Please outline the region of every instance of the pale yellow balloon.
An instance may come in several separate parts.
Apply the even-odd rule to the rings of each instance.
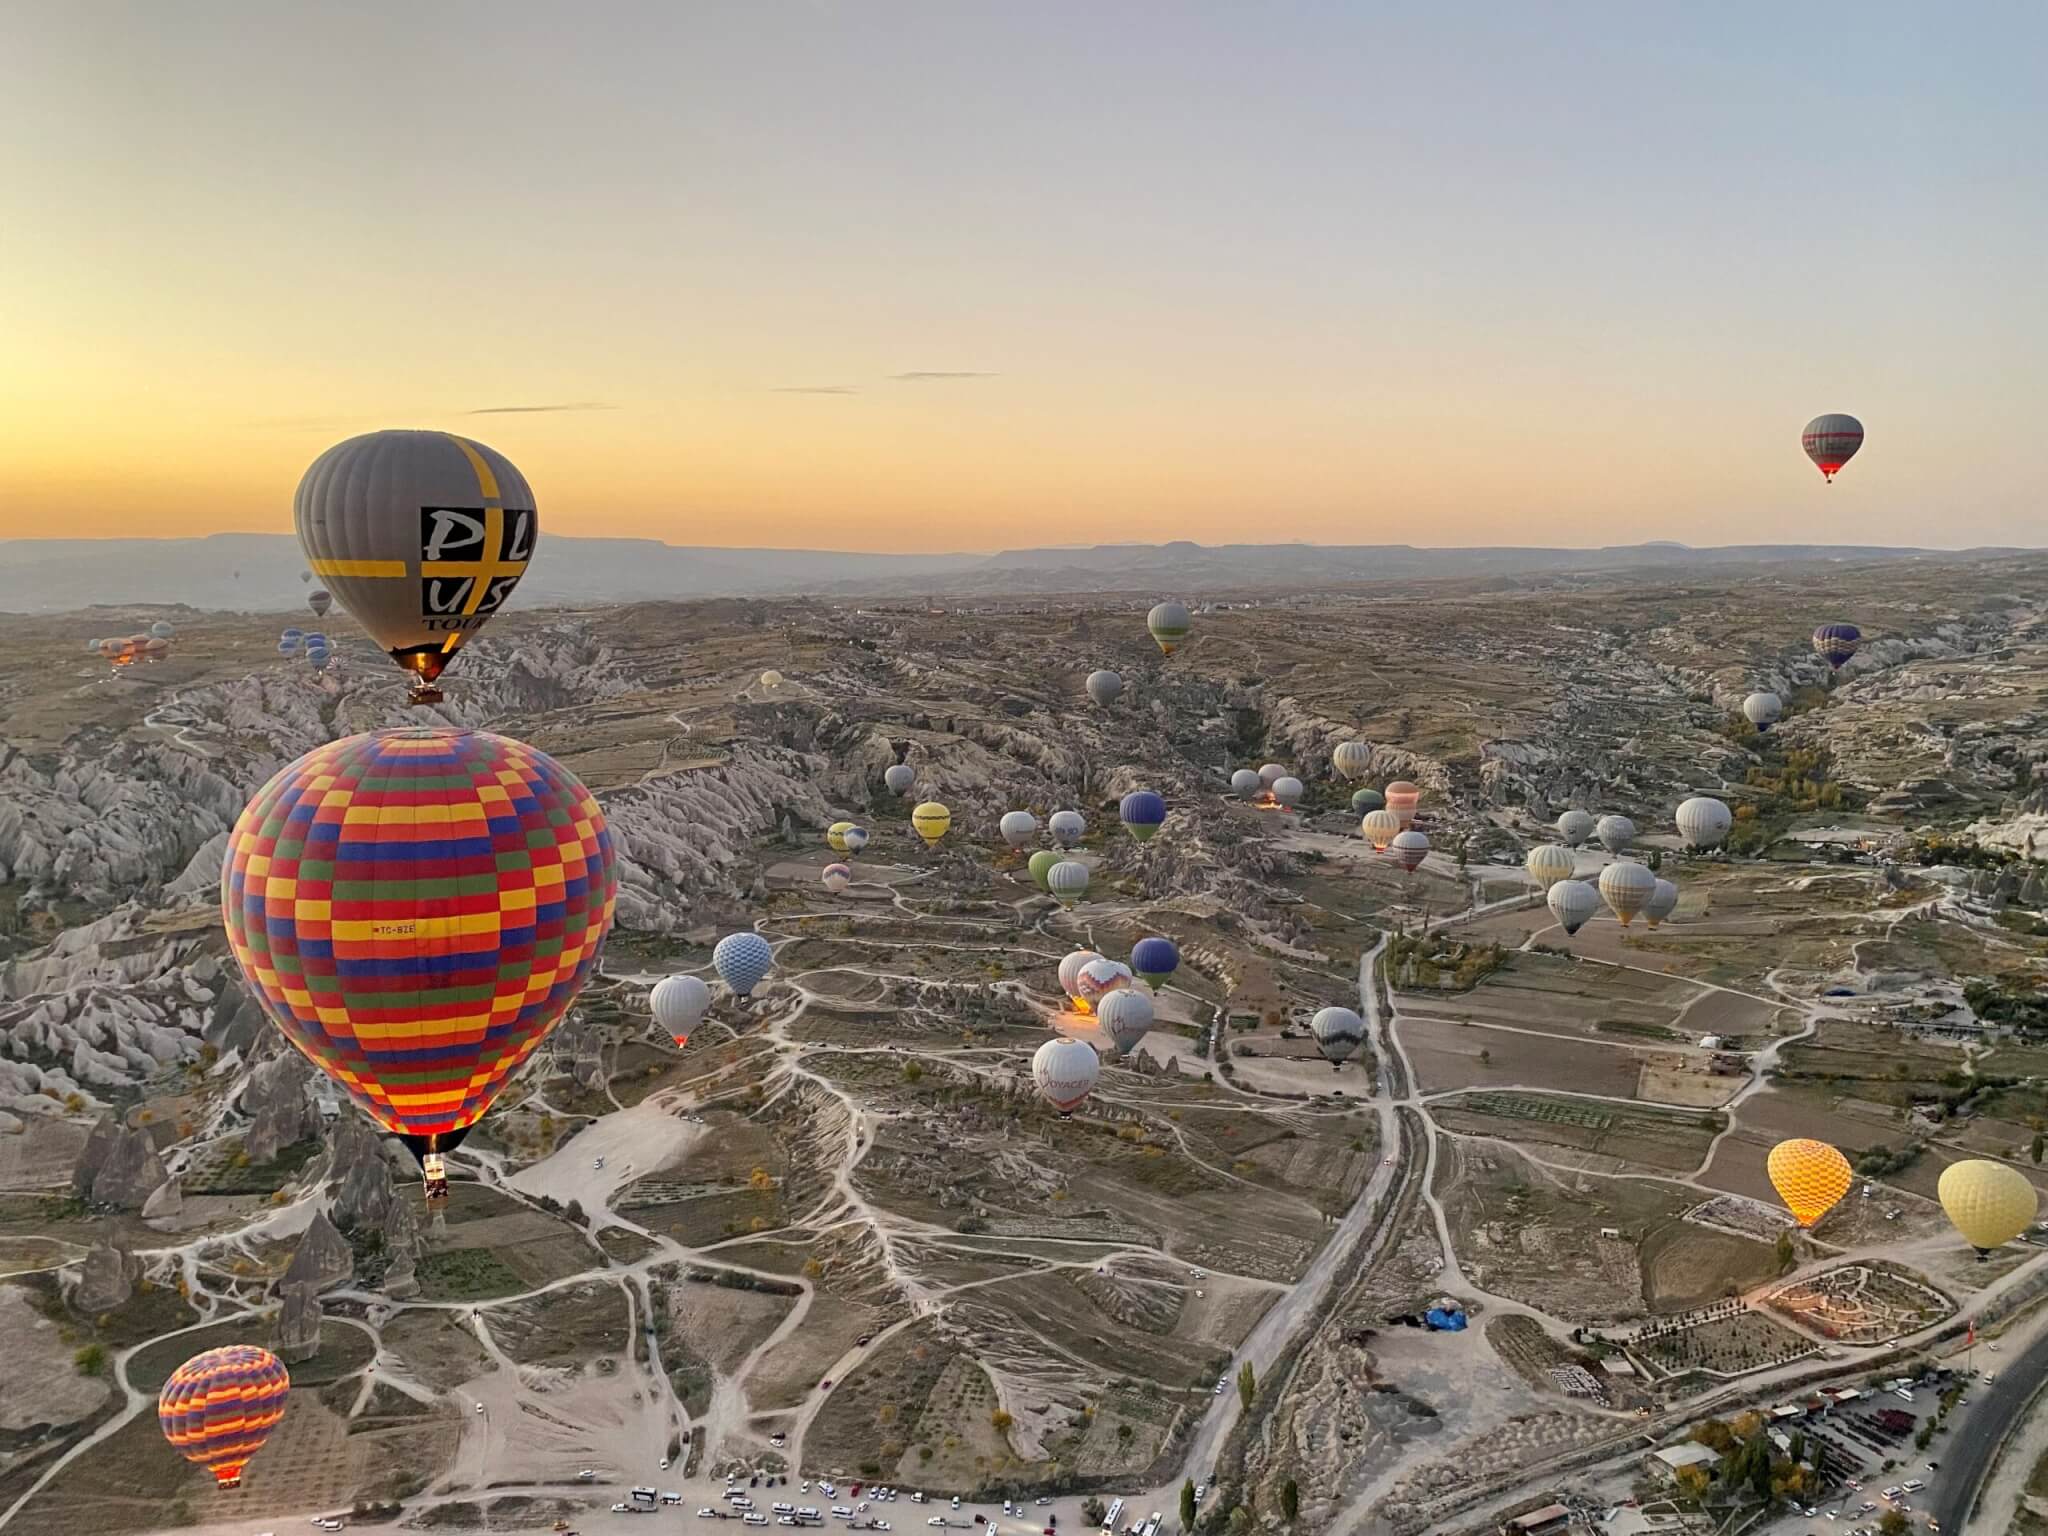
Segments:
[[[949,809],[942,803],[928,801],[920,804],[914,809],[911,818],[913,828],[928,846],[936,846],[950,828],[951,816]]]
[[[2004,1245],[2030,1226],[2038,1210],[2038,1194],[2025,1175],[2005,1164],[1973,1158],[1949,1165],[1940,1176],[1937,1195],[1955,1229],[1980,1253]]]
[[[843,820],[834,823],[827,829],[826,839],[830,848],[837,852],[847,852],[845,833],[855,824]]]
[[[1810,1228],[1846,1195],[1854,1179],[1851,1167],[1841,1152],[1828,1143],[1802,1138],[1779,1142],[1768,1155],[1767,1169],[1771,1182],[1802,1228]]]
[[[1575,870],[1575,860],[1570,851],[1556,844],[1544,844],[1531,849],[1525,859],[1525,869],[1545,890],[1562,880],[1571,878]]]

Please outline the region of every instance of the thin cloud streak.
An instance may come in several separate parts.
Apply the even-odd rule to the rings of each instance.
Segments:
[[[598,402],[569,402],[547,404],[511,405],[473,409],[464,413],[468,415],[606,411],[618,409],[615,405]]]
[[[999,377],[998,373],[983,371],[957,370],[914,370],[889,375],[893,381],[914,383],[973,380]]]
[[[861,393],[857,387],[847,386],[782,386],[769,388],[767,392],[783,394],[822,395],[855,395]]]

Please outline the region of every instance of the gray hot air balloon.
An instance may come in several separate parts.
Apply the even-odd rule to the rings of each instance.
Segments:
[[[1371,749],[1364,741],[1348,740],[1338,744],[1332,754],[1332,765],[1341,777],[1347,780],[1357,780],[1370,771],[1372,763]]]
[[[1047,873],[1047,889],[1062,905],[1071,906],[1085,895],[1092,874],[1089,865],[1073,860],[1065,860],[1053,865]]]
[[[1248,768],[1240,768],[1232,773],[1230,781],[1231,792],[1241,798],[1248,799],[1256,797],[1263,788],[1258,772]]]
[[[1596,838],[1608,852],[1618,854],[1628,847],[1635,838],[1637,829],[1631,818],[1618,814],[1610,814],[1600,818],[1595,829]]]
[[[1637,914],[1647,906],[1654,894],[1656,877],[1646,866],[1630,861],[1618,860],[1604,867],[1599,876],[1598,892],[1623,926],[1629,926]]]
[[[1072,848],[1082,840],[1086,833],[1086,819],[1077,811],[1068,809],[1053,812],[1046,822],[1048,832],[1060,848]]]
[[[1274,800],[1281,806],[1291,808],[1297,805],[1303,797],[1306,788],[1299,779],[1290,775],[1283,775],[1272,784],[1271,790]]]
[[[1279,763],[1269,762],[1261,766],[1258,773],[1262,788],[1269,790],[1281,778],[1287,776],[1287,768]]]
[[[324,617],[329,612],[332,602],[332,595],[326,588],[316,588],[308,593],[308,605],[316,617]]]
[[[1360,1016],[1349,1008],[1330,1006],[1319,1010],[1312,1018],[1310,1028],[1319,1050],[1335,1069],[1354,1053],[1365,1037],[1365,1026]]]
[[[1782,700],[1775,692],[1757,691],[1749,694],[1743,701],[1742,711],[1746,719],[1761,733],[1767,732],[1782,716],[1783,710]]]
[[[1016,810],[1004,814],[999,821],[999,833],[1007,845],[1014,849],[1022,847],[1034,838],[1038,830],[1039,824],[1035,816],[1025,810]]]
[[[1714,797],[1694,796],[1681,803],[1675,815],[1676,828],[1687,848],[1695,850],[1712,849],[1724,841],[1732,824],[1732,815],[1726,804]]]
[[[1109,992],[1102,997],[1097,1008],[1097,1022],[1120,1056],[1131,1050],[1153,1026],[1156,1014],[1151,996],[1141,989],[1126,987]]]
[[[1593,885],[1585,881],[1573,879],[1556,882],[1550,887],[1547,896],[1549,910],[1568,935],[1574,935],[1598,910],[1601,904],[1600,895]]]
[[[1123,680],[1116,671],[1100,669],[1091,673],[1086,680],[1086,690],[1095,703],[1104,706],[1111,704],[1120,694],[1123,688]]]
[[[1675,912],[1679,899],[1679,888],[1671,881],[1660,878],[1655,881],[1652,895],[1643,908],[1643,912],[1648,928],[1655,929]]]
[[[1168,601],[1154,606],[1147,615],[1148,630],[1164,654],[1171,655],[1191,630],[1192,617],[1188,609],[1178,602]]]
[[[313,572],[386,653],[414,678],[412,702],[437,702],[436,681],[459,647],[500,610],[532,559],[539,534],[534,496],[523,476],[501,453],[468,439],[445,432],[393,430],[360,435],[328,449],[305,473],[293,502],[297,533]]]
[[[900,797],[907,795],[915,781],[915,770],[906,763],[894,763],[885,770],[884,781],[887,788]]]
[[[1597,824],[1595,818],[1584,810],[1571,809],[1561,814],[1556,823],[1556,828],[1563,843],[1569,848],[1578,848],[1595,832]]]

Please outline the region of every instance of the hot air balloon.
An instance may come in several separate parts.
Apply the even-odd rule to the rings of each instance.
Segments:
[[[1339,775],[1347,780],[1355,780],[1363,776],[1370,770],[1372,763],[1371,747],[1360,741],[1348,740],[1338,744],[1332,755],[1332,764]]]
[[[773,965],[773,951],[767,940],[756,931],[743,930],[722,937],[714,948],[713,964],[720,977],[737,998],[744,1002],[767,975]]]
[[[1743,701],[1742,712],[1747,719],[1761,733],[1767,732],[1781,717],[1783,712],[1782,702],[1777,693],[1758,691],[1749,694]]]
[[[1353,1054],[1365,1038],[1365,1025],[1359,1014],[1349,1008],[1330,1006],[1318,1010],[1311,1020],[1310,1029],[1320,1051],[1336,1070]]]
[[[1725,839],[1732,824],[1732,815],[1725,803],[1713,797],[1693,796],[1680,803],[1675,816],[1675,825],[1686,847],[1693,850],[1707,850],[1717,846]]]
[[[1836,622],[1822,624],[1815,629],[1812,638],[1812,649],[1830,664],[1831,669],[1838,669],[1849,661],[1857,652],[1861,639],[1860,630],[1853,624]]]
[[[317,674],[324,673],[332,659],[332,652],[325,646],[315,647],[308,646],[305,653],[308,664]]]
[[[332,595],[326,588],[314,588],[308,595],[308,605],[316,617],[324,618],[330,610],[332,603]]]
[[[1230,789],[1232,793],[1244,799],[1254,799],[1263,789],[1259,774],[1254,770],[1247,768],[1239,768],[1232,773],[1230,781]]]
[[[1090,673],[1086,681],[1086,690],[1095,703],[1105,707],[1113,703],[1123,689],[1123,680],[1116,671],[1100,669]]]
[[[1075,977],[1073,992],[1074,1000],[1086,1011],[1090,1011],[1107,995],[1119,989],[1130,987],[1135,979],[1128,966],[1099,955],[1080,966]]]
[[[239,1487],[245,1465],[258,1452],[285,1413],[290,1385],[287,1369],[273,1353],[256,1345],[240,1344],[209,1350],[183,1362],[167,1379],[159,1394],[159,1424],[166,1439],[185,1459],[212,1472],[220,1489]]]
[[[1000,819],[998,830],[1004,841],[1013,849],[1021,848],[1035,837],[1039,829],[1038,819],[1027,810],[1015,810],[1004,814]]]
[[[1384,791],[1387,809],[1398,817],[1403,828],[1411,827],[1415,819],[1422,791],[1410,781],[1396,780],[1387,784]]]
[[[1148,790],[1136,790],[1123,796],[1119,805],[1119,818],[1126,830],[1139,842],[1150,841],[1166,818],[1167,808],[1162,796]]]
[[[1047,822],[1047,831],[1060,848],[1071,848],[1081,842],[1086,833],[1086,821],[1080,812],[1069,809],[1053,812]]]
[[[1163,653],[1170,656],[1191,630],[1192,616],[1185,606],[1177,602],[1167,601],[1154,606],[1147,615],[1147,628]]]
[[[1380,809],[1367,812],[1361,819],[1361,835],[1378,851],[1385,851],[1402,829],[1398,816],[1391,809]]]
[[[539,535],[534,496],[520,472],[498,452],[464,437],[437,431],[383,431],[352,438],[328,450],[308,469],[297,490],[293,509],[298,537],[315,573],[384,651],[413,678],[411,703],[440,701],[435,683],[458,649],[501,609],[532,559]]]
[[[1287,768],[1280,763],[1270,762],[1262,765],[1258,771],[1261,788],[1269,791],[1274,783],[1287,775]]]
[[[1864,437],[1863,425],[1854,417],[1844,414],[1826,414],[1815,418],[1806,425],[1801,437],[1802,447],[1828,482],[1860,450]]]
[[[1645,903],[1643,911],[1647,927],[1654,930],[1675,911],[1679,900],[1679,891],[1674,882],[1660,878],[1655,881],[1651,898]]]
[[[100,638],[89,639],[85,644],[85,650],[89,653],[97,654],[100,653],[103,642]]]
[[[1292,776],[1283,776],[1275,782],[1271,789],[1272,798],[1281,806],[1291,808],[1299,804],[1305,792],[1305,787],[1300,779]]]
[[[1169,938],[1149,936],[1138,941],[1131,953],[1131,966],[1136,975],[1148,983],[1156,991],[1160,983],[1178,968],[1180,957],[1177,947]]]
[[[228,837],[221,886],[226,936],[253,994],[288,1039],[376,1121],[419,1154],[432,1198],[446,1193],[442,1155],[455,1146],[559,1021],[595,966],[613,914],[616,863],[604,813],[578,779],[545,753],[505,737],[447,728],[382,731],[326,743],[281,770],[249,801]]]
[[[1060,855],[1052,850],[1039,850],[1031,855],[1027,865],[1028,873],[1035,884],[1042,890],[1050,890],[1048,882],[1050,870],[1062,861]]]
[[[1600,895],[1590,883],[1568,878],[1551,885],[1547,894],[1547,906],[1567,935],[1574,935],[1597,911],[1601,903]]]
[[[1080,1040],[1063,1036],[1048,1040],[1039,1047],[1032,1060],[1032,1077],[1041,1095],[1065,1118],[1083,1103],[1099,1079],[1100,1065],[1095,1049]]]
[[[1126,986],[1113,991],[1102,998],[1097,1009],[1098,1022],[1120,1056],[1129,1052],[1151,1030],[1155,1017],[1155,1008],[1150,994]]]
[[[1409,828],[1401,831],[1392,839],[1387,850],[1388,855],[1400,868],[1411,874],[1418,869],[1426,857],[1430,847],[1428,837],[1417,829]]]
[[[302,654],[302,644],[281,638],[277,645],[277,651],[281,656],[290,657]]]
[[[164,640],[169,640],[175,637],[176,631],[174,626],[167,621],[160,620],[152,624],[149,631],[151,637]]]
[[[305,632],[297,627],[287,627],[280,632],[279,649],[283,654],[297,654],[303,647]]]
[[[1631,818],[1616,813],[1600,817],[1595,827],[1595,837],[1610,854],[1619,854],[1633,842],[1637,829]]]
[[[845,832],[854,825],[850,821],[840,820],[830,825],[826,830],[825,837],[829,847],[835,852],[846,853]]]
[[[760,673],[759,684],[764,690],[771,691],[779,689],[784,681],[784,676],[778,671],[771,668]]]
[[[929,848],[936,847],[951,826],[951,815],[949,809],[941,803],[934,801],[927,801],[919,804],[913,811],[911,818],[912,827]]]
[[[302,569],[299,574],[299,578],[303,585],[311,582],[313,574],[311,570]],[[236,579],[239,579],[239,570],[235,572]]]
[[[1368,812],[1384,808],[1385,804],[1384,795],[1378,790],[1369,787],[1356,790],[1351,797],[1351,810],[1361,816]]]
[[[1970,1159],[1953,1163],[1943,1170],[1938,1182],[1938,1197],[1952,1224],[1982,1258],[2020,1234],[2035,1220],[2039,1196],[2025,1175],[2005,1164],[1983,1159]]]
[[[870,834],[865,828],[857,824],[847,825],[840,836],[846,853],[850,855],[857,855],[864,850],[870,839]]]
[[[1628,927],[1653,895],[1656,877],[1645,865],[1618,859],[1601,870],[1598,882],[1598,892],[1623,926]]]
[[[895,763],[885,768],[884,781],[887,788],[899,797],[906,796],[915,781],[915,770],[906,763]]]
[[[1595,818],[1584,810],[1572,809],[1560,814],[1555,826],[1561,840],[1567,848],[1575,849],[1581,846],[1595,833],[1597,825]]]
[[[116,668],[131,666],[140,656],[139,649],[131,639],[126,637],[112,637],[101,641],[101,654]]]
[[[1846,1195],[1854,1181],[1850,1164],[1839,1150],[1824,1142],[1804,1138],[1783,1140],[1773,1147],[1767,1158],[1767,1173],[1775,1189],[1802,1228],[1810,1228]]]
[[[1572,877],[1576,862],[1570,851],[1557,844],[1544,844],[1531,849],[1525,858],[1525,869],[1542,888],[1547,889],[1558,882]]]
[[[140,642],[140,648],[146,660],[151,663],[159,661],[169,653],[170,643],[167,639],[152,634],[145,637],[137,637]]]
[[[302,644],[308,650],[316,648],[326,649],[331,647],[331,642],[329,637],[325,632],[311,631],[304,634]]]
[[[1046,874],[1046,889],[1064,905],[1071,906],[1084,896],[1092,876],[1089,865],[1073,860],[1063,860],[1053,864]]]
[[[670,1033],[678,1049],[685,1046],[689,1036],[704,1017],[711,1004],[710,988],[696,975],[679,974],[666,977],[656,983],[650,994],[650,1010],[655,1022]]]
[[[821,873],[821,882],[828,894],[837,895],[843,894],[852,884],[852,868],[844,863],[835,862],[824,867]]]
[[[1076,989],[1081,969],[1091,962],[1104,958],[1093,950],[1075,950],[1062,957],[1058,965],[1058,980],[1063,990],[1071,998],[1076,996]]]

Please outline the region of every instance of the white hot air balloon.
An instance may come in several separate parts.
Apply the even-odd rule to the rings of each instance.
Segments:
[[[1575,849],[1581,846],[1594,834],[1597,824],[1595,818],[1584,810],[1571,809],[1561,814],[1556,823],[1556,830],[1565,846]]]
[[[1660,878],[1655,881],[1651,898],[1645,903],[1643,911],[1647,927],[1654,930],[1675,912],[1679,899],[1679,889],[1673,882]]]
[[[1320,1009],[1311,1019],[1310,1030],[1321,1052],[1335,1069],[1352,1055],[1365,1038],[1365,1025],[1359,1014],[1349,1008],[1332,1006]]]
[[[1241,799],[1255,799],[1261,792],[1263,787],[1258,772],[1248,768],[1240,768],[1232,773],[1230,781],[1230,791]]]
[[[887,788],[899,797],[907,796],[915,781],[915,771],[908,763],[894,763],[885,770],[884,781]]]
[[[1123,689],[1123,680],[1116,671],[1105,669],[1100,669],[1091,673],[1086,680],[1086,690],[1095,703],[1105,707],[1114,702]]]
[[[1059,961],[1058,968],[1058,980],[1063,990],[1070,998],[1076,996],[1076,988],[1081,970],[1091,962],[1105,958],[1097,952],[1083,949],[1070,952]]]
[[[821,882],[828,893],[836,896],[844,893],[852,884],[852,870],[847,864],[835,862],[824,867],[821,873]]]
[[[1120,989],[1134,987],[1135,975],[1127,964],[1098,956],[1081,967],[1075,979],[1073,991],[1076,1002],[1091,1011],[1102,999]]]
[[[1047,872],[1047,889],[1062,905],[1071,906],[1085,895],[1092,876],[1089,865],[1073,860],[1064,860],[1053,865]]]
[[[1261,766],[1258,773],[1262,788],[1270,790],[1275,782],[1287,775],[1287,769],[1283,764],[1269,762]]]
[[[1742,712],[1747,720],[1761,733],[1765,733],[1783,716],[1783,702],[1775,692],[1757,691],[1749,694],[1743,701]]]
[[[1633,842],[1637,829],[1631,818],[1616,813],[1600,817],[1595,827],[1595,837],[1610,854],[1619,854]]]
[[[1624,928],[1629,926],[1654,895],[1656,877],[1646,866],[1631,861],[1617,860],[1604,868],[1599,875],[1598,892]]]
[[[864,849],[869,840],[869,834],[866,829],[857,825],[849,825],[841,832],[841,840],[846,852],[851,855],[856,855]]]
[[[1693,796],[1680,803],[1675,816],[1675,825],[1686,847],[1697,851],[1715,848],[1724,841],[1732,825],[1733,816],[1727,805],[1718,799],[1706,796]]]
[[[1592,885],[1584,881],[1572,879],[1557,882],[1550,887],[1547,896],[1549,910],[1568,935],[1574,935],[1597,911],[1601,903],[1599,894]]]
[[[1041,1095],[1064,1119],[1077,1109],[1096,1085],[1100,1074],[1100,1064],[1095,1050],[1085,1042],[1062,1035],[1046,1041],[1039,1048],[1032,1059],[1032,1077]]]
[[[1058,846],[1064,849],[1075,847],[1086,835],[1086,820],[1078,811],[1067,809],[1053,812],[1047,822],[1047,831]]]
[[[1305,788],[1301,780],[1291,775],[1283,775],[1270,787],[1273,798],[1281,806],[1291,808],[1299,804],[1305,792]]]
[[[1149,993],[1139,988],[1123,987],[1109,993],[1101,998],[1096,1010],[1098,1022],[1120,1056],[1132,1050],[1152,1027],[1155,1019],[1155,1006]]]
[[[650,1009],[656,1023],[670,1034],[678,1047],[682,1047],[711,1006],[710,988],[698,976],[682,974],[666,977],[656,983],[650,995]]]
[[[1362,741],[1348,740],[1339,744],[1332,752],[1332,764],[1339,775],[1348,781],[1360,779],[1371,770],[1372,756],[1370,747]]]
[[[1005,843],[1013,849],[1021,848],[1035,837],[1040,826],[1034,814],[1024,810],[1013,810],[1000,817],[998,830]]]
[[[1418,829],[1408,828],[1398,833],[1391,841],[1386,851],[1389,857],[1406,872],[1412,874],[1420,867],[1428,853],[1430,845],[1427,836]]]
[[[1379,809],[1366,813],[1361,819],[1361,835],[1378,851],[1385,852],[1402,829],[1398,813],[1385,809]]]
[[[1531,849],[1525,858],[1525,870],[1546,890],[1560,881],[1571,878],[1575,870],[1576,862],[1571,852],[1558,844],[1544,844]]]

